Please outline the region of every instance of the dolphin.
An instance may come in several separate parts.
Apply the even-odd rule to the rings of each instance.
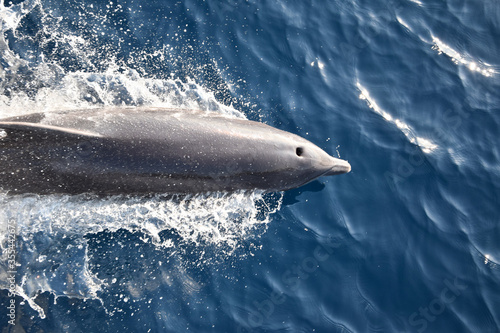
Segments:
[[[69,194],[92,193],[101,194],[194,193],[261,189],[266,192],[282,191],[299,187],[321,176],[336,175],[349,172],[352,166],[346,161],[332,157],[320,148],[304,138],[272,127],[262,123],[200,111],[145,107],[131,108],[116,107],[97,109],[36,113],[15,117],[0,119],[0,188],[8,193],[35,193],[39,194],[62,193]]]

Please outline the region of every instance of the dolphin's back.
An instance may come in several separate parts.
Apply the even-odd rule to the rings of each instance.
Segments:
[[[293,134],[276,129],[261,123],[195,111],[144,108],[128,109],[115,108],[52,113],[41,113],[2,119],[0,125],[5,134],[0,141],[1,160],[0,184],[3,189],[15,193],[33,192],[38,193],[80,193],[87,192],[110,193],[140,193],[163,192],[195,193],[209,191],[229,191],[243,189],[281,190],[310,180],[310,176],[303,173],[292,174],[297,169],[295,164],[305,162],[297,160],[296,147],[314,144]]]

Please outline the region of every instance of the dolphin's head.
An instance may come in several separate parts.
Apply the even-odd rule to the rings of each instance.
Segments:
[[[321,176],[340,175],[351,171],[351,166],[347,161],[337,158],[331,156],[323,150],[311,142],[300,137],[295,137],[289,143],[291,147],[287,148],[293,151],[295,155],[292,158],[293,164],[296,164],[295,171],[300,181],[304,181],[301,185]]]
[[[308,141],[304,144],[297,144],[295,148],[295,154],[299,164],[309,172],[312,174],[316,174],[321,176],[338,175],[350,172],[351,170],[351,166],[347,161],[333,157],[317,146]]]
[[[303,185],[321,176],[339,175],[350,172],[351,166],[347,161],[333,157],[311,142],[299,136],[289,133],[277,133],[274,137],[268,141],[273,143],[264,153],[268,161],[274,161],[274,171],[266,180],[272,189],[273,187],[286,190],[295,188]]]

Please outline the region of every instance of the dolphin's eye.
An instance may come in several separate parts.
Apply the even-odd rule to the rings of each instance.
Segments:
[[[300,157],[301,155],[302,157],[303,152],[303,148],[301,147],[297,147],[296,150],[296,155]]]

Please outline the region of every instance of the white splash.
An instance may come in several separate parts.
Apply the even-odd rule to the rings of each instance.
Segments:
[[[376,102],[370,95],[367,89],[361,85],[361,84],[358,80],[356,84],[361,93],[359,98],[366,101],[369,107],[376,113],[380,115],[387,121],[396,125],[398,129],[400,129],[410,142],[420,147],[424,153],[430,153],[439,147],[431,141],[427,139],[420,137],[416,136],[410,126],[401,120],[395,118],[389,113],[381,108]]]
[[[166,256],[195,248],[200,254],[189,253],[189,261],[181,264],[210,265],[214,260],[231,260],[238,249],[252,247],[252,240],[265,233],[272,215],[280,208],[282,193],[270,195],[255,191],[249,192],[200,194],[192,196],[115,196],[104,198],[87,195],[73,196],[56,195],[42,196],[32,195],[10,196],[0,193],[0,288],[8,288],[6,279],[8,268],[7,228],[11,220],[16,224],[19,262],[16,294],[25,299],[42,319],[45,315],[44,310],[34,301],[41,292],[49,292],[58,297],[63,296],[99,300],[99,295],[112,281],[101,280],[92,268],[88,252],[88,237],[101,232],[116,232],[121,229],[133,233],[140,233],[143,244],[165,251]],[[61,22],[66,18],[53,16],[38,0],[27,0],[20,4],[6,8],[0,0],[0,56],[4,67],[0,67],[0,118],[11,116],[62,109],[83,109],[116,105],[161,107],[202,110],[219,113],[231,117],[245,118],[244,114],[218,100],[215,95],[193,79],[184,75],[182,80],[171,76],[167,78],[147,74],[146,69],[131,66],[139,62],[153,59],[167,68],[182,57],[172,56],[170,47],[133,53],[128,60],[118,62],[113,55],[114,46],[103,43],[102,48],[95,47],[95,40],[101,36],[99,25],[88,28],[89,36],[68,30]],[[53,43],[81,65],[75,70],[66,69],[55,60],[50,60],[42,53],[27,59],[11,50],[5,38],[8,33],[35,44],[33,49],[40,50],[48,43]],[[35,17],[41,21],[41,41],[37,41],[16,31],[22,19],[36,7]],[[35,88],[11,87],[19,78],[18,68],[23,68],[23,78]],[[106,13],[87,9],[85,15],[94,15],[94,23],[106,19]],[[207,248],[214,249],[218,258],[204,258]],[[218,68],[214,65],[214,75],[218,75]],[[176,238],[168,237],[172,231]],[[6,133],[0,131],[0,137]]]
[[[266,232],[271,215],[281,207],[282,193],[270,195],[257,191],[252,192],[218,193],[183,196],[156,195],[152,196],[113,196],[104,198],[90,195],[53,195],[43,196],[33,195],[11,196],[0,193],[0,276],[8,276],[8,224],[16,223],[16,242],[23,245],[17,249],[18,265],[17,272],[22,281],[17,281],[16,294],[24,298],[43,318],[44,312],[35,302],[37,295],[43,292],[53,293],[56,298],[61,296],[100,300],[99,293],[106,289],[108,281],[100,279],[90,268],[87,237],[104,231],[115,232],[121,229],[132,233],[141,232],[141,241],[164,251],[167,259],[172,255],[182,253],[183,249],[197,248],[199,258],[189,251],[190,261],[184,265],[210,265],[215,260],[224,261],[230,259],[235,251]],[[218,257],[205,258],[206,248],[213,249]],[[1,278],[0,288],[8,289],[7,279]]]
[[[161,242],[160,233],[165,230],[175,230],[184,243],[207,244],[220,247],[226,247],[233,250],[239,246],[239,241],[253,236],[253,231],[267,224],[271,214],[279,210],[282,194],[266,195],[259,191],[244,191],[232,193],[217,193],[182,196],[172,195],[136,196],[119,196],[101,197],[90,195],[33,195],[11,196],[0,193],[0,232],[0,250],[6,241],[8,221],[13,221],[17,224],[18,236],[29,238],[37,232],[42,232],[47,236],[63,233],[67,235],[80,235],[93,234],[107,230],[112,231],[123,229],[130,231],[139,231],[147,235],[154,244],[161,247],[169,247],[168,243]]]

